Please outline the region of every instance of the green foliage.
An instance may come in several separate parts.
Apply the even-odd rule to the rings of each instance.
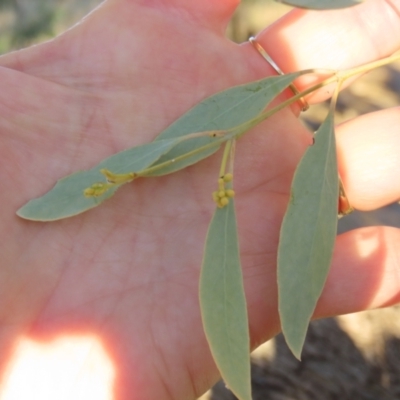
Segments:
[[[13,2],[13,0],[0,0],[0,10],[11,6]]]
[[[43,35],[52,36],[57,4],[55,6],[54,2],[47,0],[18,0],[0,0],[0,9],[8,9],[12,11],[15,17],[9,35],[10,44],[14,47],[22,47],[38,37]]]
[[[293,179],[290,202],[282,224],[278,253],[278,276],[279,310],[283,333],[288,345],[296,357],[300,357],[308,325],[325,283],[331,261],[337,230],[339,185],[332,109],[324,122],[316,133],[314,145],[309,147],[298,166]]]
[[[280,93],[292,83],[295,78],[299,76],[302,72],[267,78],[228,89],[208,98],[190,110],[158,136],[156,140],[178,137],[196,132],[213,131],[230,131],[235,135],[246,132],[249,128],[246,124],[258,115]],[[219,148],[210,148],[147,175],[150,176],[161,175],[173,172],[199,161],[216,152]],[[175,159],[181,154],[192,149],[193,143],[185,142],[173,149],[155,164],[159,164],[171,159]],[[207,145],[211,139],[204,137],[196,139],[197,148]]]
[[[105,200],[111,197],[122,184],[118,184],[106,191],[101,196],[93,197],[88,197],[84,196],[84,190],[94,183],[104,181],[104,175],[99,171],[104,168],[115,171],[117,173],[125,173],[134,170],[141,170],[152,164],[156,160],[164,153],[168,151],[178,141],[175,139],[161,141],[156,144],[152,143],[126,150],[108,158],[95,167],[87,171],[78,172],[59,180],[53,189],[41,197],[30,201],[17,212],[20,217],[31,220],[44,221],[50,221],[73,216],[88,210],[99,205]]]
[[[58,181],[55,187],[42,197],[30,201],[17,212],[19,216],[26,219],[42,221],[51,221],[76,215],[99,205],[105,200],[111,197],[122,184],[132,181],[128,177],[125,182],[109,186],[106,191],[97,196],[85,197],[83,192],[94,184],[109,184],[100,170],[106,169],[116,174],[134,173],[139,176],[154,176],[174,172],[201,160],[216,152],[222,143],[245,132],[253,125],[251,119],[257,117],[264,108],[296,78],[303,72],[299,72],[283,76],[271,77],[255,82],[234,87],[210,97],[192,109],[159,135],[154,142],[115,154],[89,170],[76,173]]]
[[[217,208],[209,228],[205,248],[200,281],[200,303],[204,329],[215,361],[225,382],[232,392],[241,400],[251,400],[249,340],[249,334],[246,301],[244,293],[237,234],[236,217],[232,199],[227,206],[222,208]]]
[[[55,14],[54,10],[47,7],[45,7],[34,16],[18,20],[14,27],[12,38],[12,43],[16,46],[21,46],[30,41],[41,35],[53,36],[53,25],[55,18]]]
[[[2,18],[2,23],[0,29],[0,54],[36,43],[53,37],[67,26],[71,25],[87,12],[96,2],[100,4],[101,0],[0,0],[0,13],[7,12],[7,18]]]
[[[360,4],[364,0],[275,0],[275,1],[299,8],[312,9],[320,10],[335,9],[345,8]]]

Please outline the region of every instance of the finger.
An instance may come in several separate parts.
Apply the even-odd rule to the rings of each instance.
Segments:
[[[400,301],[400,249],[398,245],[400,238],[400,230],[392,227],[369,227],[348,232],[338,237],[331,269],[322,295],[319,301],[315,314],[317,318],[354,312],[392,305]]]
[[[360,210],[372,210],[394,202],[400,199],[400,182],[398,175],[400,168],[400,133],[398,129],[400,125],[400,108],[397,107],[372,113],[356,118],[341,125],[336,130],[339,171],[351,205]]]
[[[400,47],[400,0],[369,0],[357,6],[342,10],[316,11],[294,10],[263,31],[256,39],[285,73],[303,69],[315,68],[340,70],[357,66],[390,55]],[[317,94],[308,96],[306,100],[312,103],[320,101],[331,95],[320,90]],[[312,78],[303,77],[295,83],[301,91],[309,86]],[[260,57],[252,56],[250,61],[259,68],[266,68],[266,61]],[[249,43],[244,47],[252,47]]]

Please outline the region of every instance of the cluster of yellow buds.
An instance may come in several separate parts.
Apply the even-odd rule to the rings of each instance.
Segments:
[[[104,183],[98,182],[100,183],[95,183],[90,187],[85,189],[84,192],[84,196],[87,197],[98,197],[102,195],[113,185],[108,183]]]
[[[137,177],[137,174],[133,172],[129,173],[121,174],[116,174],[106,169],[101,169],[100,171],[105,177],[108,182],[101,183],[103,182],[95,183],[90,187],[84,190],[84,197],[98,197],[104,194],[107,190],[116,185],[130,182]]]
[[[223,208],[225,206],[229,204],[229,198],[230,198],[234,197],[235,193],[233,189],[228,188],[228,190],[225,186],[225,184],[232,181],[233,177],[232,173],[227,173],[219,178],[218,180],[219,190],[213,192],[212,195],[213,199],[216,203],[219,208]]]
[[[137,177],[137,174],[133,172],[121,174],[117,174],[110,171],[106,169],[101,169],[100,172],[104,175],[107,180],[108,183],[117,184],[122,184],[130,182],[135,178]]]

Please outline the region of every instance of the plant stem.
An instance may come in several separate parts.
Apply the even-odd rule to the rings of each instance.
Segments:
[[[191,156],[212,148],[217,147],[225,141],[226,139],[223,138],[218,141],[212,142],[184,154],[175,158],[166,161],[152,166],[136,173],[136,177],[144,177],[147,175],[157,171],[174,163],[185,159]]]
[[[219,177],[223,177],[224,176],[226,171],[226,167],[231,151],[232,144],[232,140],[230,140],[226,142],[220,168]]]
[[[337,72],[336,75],[339,79],[346,80],[354,76],[359,74],[368,72],[379,67],[389,64],[396,61],[400,60],[400,53],[397,53],[389,57],[384,58],[380,60],[376,61],[357,67],[342,71]]]

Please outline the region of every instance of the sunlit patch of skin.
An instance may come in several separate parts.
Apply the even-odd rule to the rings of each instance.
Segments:
[[[101,400],[113,400],[115,374],[115,368],[101,341],[96,336],[86,335],[78,335],[70,336],[66,335],[49,342],[39,342],[23,337],[19,340],[16,349],[3,377],[0,386],[0,400],[30,400],[34,398],[45,400],[86,400],[90,399]]]

